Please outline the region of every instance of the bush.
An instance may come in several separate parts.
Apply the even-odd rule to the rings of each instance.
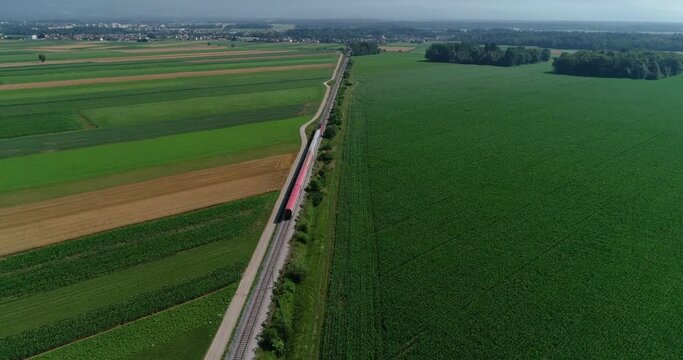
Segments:
[[[304,244],[308,244],[309,240],[310,242],[310,237],[306,233],[299,231],[297,231],[294,236],[294,240],[300,243]]]
[[[326,163],[330,163],[334,158],[332,154],[328,152],[324,153],[322,153],[318,158],[319,160],[324,162]]]
[[[320,192],[315,192],[311,194],[311,200],[314,207],[315,207],[319,206],[322,202],[324,198],[323,194]]]
[[[309,228],[308,224],[304,219],[300,219],[297,224],[295,228],[296,228],[296,230],[304,233],[308,233]]]
[[[326,184],[327,176],[327,170],[326,166],[322,166],[319,170],[317,176],[321,184],[324,185]]]
[[[325,138],[330,139],[334,137],[336,135],[337,131],[337,130],[336,126],[332,125],[327,127],[323,136]]]
[[[321,191],[322,187],[322,185],[319,179],[315,178],[311,180],[306,190],[308,191],[306,192],[317,192]]]
[[[295,256],[289,264],[288,263],[286,274],[285,272],[285,277],[291,280],[294,284],[299,284],[305,279],[306,273],[306,268],[305,263],[302,258],[304,256]]]
[[[278,330],[271,326],[267,326],[263,331],[260,336],[259,344],[264,350],[275,352],[276,356],[280,357],[284,355],[285,349],[285,345],[284,341],[280,336]]]

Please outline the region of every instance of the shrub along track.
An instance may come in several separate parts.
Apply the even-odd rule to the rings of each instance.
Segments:
[[[127,225],[181,213],[260,194],[280,189],[294,159],[294,154],[286,154],[251,161],[181,174],[37,203],[9,208],[0,209],[0,255],[5,255]]]
[[[325,63],[323,64],[261,67],[251,68],[229,69],[204,71],[192,71],[157,74],[96,78],[73,80],[65,80],[16,84],[0,85],[0,91],[27,89],[63,87],[69,86],[99,84],[155,80],[166,79],[172,79],[196,77],[203,77],[225,75],[254,73],[312,69],[333,68],[334,64]]]

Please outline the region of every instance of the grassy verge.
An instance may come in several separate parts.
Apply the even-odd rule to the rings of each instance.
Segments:
[[[329,127],[335,130],[327,132],[314,171],[314,175],[307,189],[306,203],[297,223],[297,231],[292,242],[290,257],[275,292],[274,307],[271,311],[271,319],[261,336],[261,346],[257,358],[264,359],[311,359],[318,358],[319,346],[323,323],[329,272],[332,259],[337,203],[341,171],[341,164],[333,159],[341,158],[346,126],[347,101],[343,99],[351,93],[344,84],[339,92]],[[345,79],[346,84],[352,84]]]

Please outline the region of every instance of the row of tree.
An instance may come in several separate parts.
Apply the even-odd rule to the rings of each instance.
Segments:
[[[591,50],[607,49],[612,50],[647,49],[661,51],[683,51],[683,34],[660,34],[625,32],[597,32],[575,31],[521,31],[505,29],[478,29],[465,31],[459,30],[447,30],[449,40],[481,44],[492,43],[504,44],[514,46],[535,46],[545,48]]]
[[[379,54],[380,52],[379,44],[377,42],[365,41],[355,41],[348,43],[348,47],[350,51],[352,56],[361,56],[368,55]]]
[[[504,66],[508,67],[549,61],[551,57],[550,50],[546,49],[541,50],[536,48],[514,47],[510,47],[504,50],[495,44],[491,43],[484,46],[483,47],[469,43],[435,43],[428,48],[425,54],[426,60],[432,62],[447,62],[463,64],[491,65],[496,66]]]
[[[680,74],[683,70],[683,56],[675,53],[662,53],[645,50],[611,51],[598,50],[600,51],[580,51],[573,53],[564,53],[553,61],[554,71],[559,74],[584,76],[639,79],[656,80]]]

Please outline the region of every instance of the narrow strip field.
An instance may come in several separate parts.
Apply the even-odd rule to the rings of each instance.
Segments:
[[[138,183],[101,190],[18,207],[0,208],[0,256],[127,225],[176,214],[276,190],[280,188],[295,156],[287,154],[247,162],[181,174]]]
[[[31,66],[41,66],[48,67],[52,65],[67,64],[107,63],[111,63],[154,60],[169,59],[182,59],[204,57],[212,57],[235,56],[245,55],[268,54],[274,54],[288,52],[284,50],[251,50],[247,51],[227,51],[203,52],[180,54],[163,54],[155,55],[133,56],[109,57],[93,58],[66,60],[52,60],[44,63],[36,61],[34,62],[22,62],[0,63],[0,68],[7,68]]]
[[[310,65],[276,66],[236,69],[230,69],[206,71],[192,71],[146,75],[126,76],[72,80],[54,81],[14,84],[0,85],[0,91],[27,89],[48,88],[82,85],[103,84],[166,79],[173,79],[197,77],[205,77],[225,75],[285,71],[294,70],[313,69],[332,68],[334,64],[314,64]]]

